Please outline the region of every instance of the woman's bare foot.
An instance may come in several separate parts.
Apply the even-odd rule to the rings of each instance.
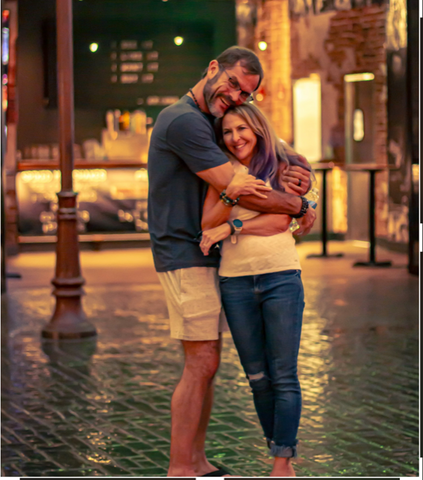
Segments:
[[[270,475],[270,476],[285,477],[296,477],[295,472],[291,463],[291,459],[289,458],[275,457],[274,462],[273,469]]]

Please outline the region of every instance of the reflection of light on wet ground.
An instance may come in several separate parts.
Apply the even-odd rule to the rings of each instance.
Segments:
[[[85,364],[76,355],[51,360],[40,347],[40,330],[50,317],[54,304],[50,288],[28,289],[18,287],[9,294],[10,320],[3,324],[3,391],[3,465],[15,476],[165,476],[168,463],[171,395],[180,375],[181,345],[168,337],[167,312],[160,284],[109,285],[112,279],[129,273],[141,281],[147,275],[151,252],[129,250],[121,252],[87,252],[86,263],[103,285],[88,284],[83,302],[85,311],[98,330],[96,350]],[[331,261],[302,259],[306,299],[299,369],[304,401],[299,436],[299,456],[295,461],[297,474],[305,476],[408,476],[418,474],[418,394],[417,337],[414,331],[417,317],[413,307],[417,297],[417,282],[402,270],[376,271],[353,270],[349,249],[345,259]],[[216,379],[216,395],[207,443],[208,454],[239,476],[269,476],[271,464],[256,415],[249,386],[229,334],[225,334],[221,367]],[[23,277],[33,270],[35,279],[40,282],[39,272],[50,264],[48,258],[40,259],[27,269],[21,261]],[[301,245],[300,255],[319,249],[315,245]],[[344,245],[330,246],[342,250]]]
[[[87,459],[95,463],[104,464],[108,464],[112,461],[111,460],[101,456],[102,455],[96,454],[92,455],[87,456]]]

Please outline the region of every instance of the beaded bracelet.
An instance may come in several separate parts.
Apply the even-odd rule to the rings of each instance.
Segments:
[[[239,200],[239,196],[235,199],[236,200],[232,199],[226,195],[226,190],[223,190],[220,194],[219,199],[223,202],[225,206],[231,207],[236,206]]]

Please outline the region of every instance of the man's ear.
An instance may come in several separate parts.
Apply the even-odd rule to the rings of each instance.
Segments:
[[[208,67],[207,78],[211,79],[214,78],[219,71],[220,70],[218,61],[214,59],[210,62]]]

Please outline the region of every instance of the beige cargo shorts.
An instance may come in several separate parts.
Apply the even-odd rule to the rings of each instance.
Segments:
[[[198,341],[217,340],[220,333],[229,330],[224,312],[222,308],[217,268],[211,267],[193,267],[165,272],[158,272],[159,279],[165,292],[170,321],[170,333],[172,338],[183,340]]]

